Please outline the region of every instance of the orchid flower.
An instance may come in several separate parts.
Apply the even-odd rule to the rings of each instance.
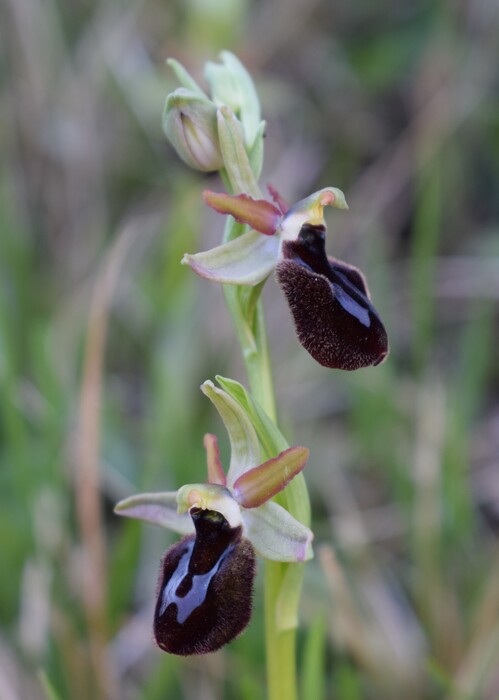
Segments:
[[[285,449],[275,457],[262,462],[262,448],[250,418],[240,405],[226,392],[207,381],[201,387],[217,408],[228,431],[231,447],[231,459],[227,474],[223,471],[216,436],[205,434],[204,443],[207,455],[208,483],[187,484],[173,492],[147,493],[131,496],[118,503],[114,511],[120,515],[140,519],[163,526],[186,536],[167,550],[162,562],[154,622],[154,632],[157,643],[164,651],[183,655],[205,653],[216,650],[242,632],[250,620],[253,578],[255,569],[254,552],[266,559],[285,562],[302,562],[312,557],[312,532],[271,499],[289,483],[303,468],[308,458],[308,449],[298,446]]]
[[[358,269],[342,261],[327,256],[325,250],[326,228],[323,212],[324,206],[330,205],[342,209],[348,209],[343,193],[337,188],[328,187],[318,191],[288,209],[278,194],[271,188],[271,194],[276,203],[261,199],[256,200],[243,193],[237,196],[208,191],[204,191],[205,202],[219,213],[231,215],[239,222],[250,225],[251,229],[237,238],[205,252],[184,255],[182,263],[190,266],[197,274],[206,279],[226,284],[254,286],[264,281],[274,269],[277,280],[283,290],[292,313],[299,340],[312,357],[325,367],[352,370],[382,362],[388,354],[388,341],[384,326],[372,303],[364,276]]]

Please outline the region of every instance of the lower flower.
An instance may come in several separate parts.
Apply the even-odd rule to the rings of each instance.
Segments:
[[[277,279],[284,292],[294,320],[299,341],[315,360],[325,367],[346,370],[352,370],[379,364],[387,357],[389,350],[387,334],[381,320],[372,303],[364,276],[358,269],[344,262],[327,256],[325,250],[326,228],[322,208],[328,204],[343,209],[347,208],[343,194],[335,188],[324,188],[287,209],[281,198],[271,189],[271,193],[278,206],[264,200],[255,200],[244,194],[235,196],[207,191],[203,195],[208,205],[220,213],[229,214],[238,221],[249,225],[253,228],[239,237],[209,251],[185,256],[182,261],[204,278],[222,283],[253,286],[262,283],[274,269]]]
[[[162,560],[154,619],[154,636],[159,647],[166,652],[181,655],[202,654],[215,651],[239,635],[248,624],[251,614],[256,554],[270,560],[285,562],[304,562],[312,557],[313,532],[272,499],[306,466],[309,450],[299,446],[291,447],[262,462],[261,446],[251,419],[243,406],[227,393],[207,381],[201,387],[216,407],[228,431],[231,445],[231,458],[228,474],[223,471],[216,436],[209,434],[205,435],[204,443],[207,456],[208,483],[184,484],[176,491],[138,494],[125,499],[116,505],[115,512],[126,517],[136,518],[165,527],[186,536],[167,550]]]

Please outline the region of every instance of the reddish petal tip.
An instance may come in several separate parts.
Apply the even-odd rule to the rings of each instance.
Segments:
[[[203,193],[203,198],[206,204],[219,213],[227,215],[232,215],[238,222],[250,225],[255,230],[266,235],[273,235],[277,228],[281,218],[281,214],[278,208],[269,202],[262,199],[256,200],[245,194],[234,196],[223,193],[217,193],[206,189]]]

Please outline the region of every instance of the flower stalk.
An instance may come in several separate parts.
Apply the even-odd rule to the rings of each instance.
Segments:
[[[304,564],[275,562],[266,560],[265,564],[264,581],[265,640],[267,666],[267,690],[268,700],[297,700],[296,650],[296,634],[298,623],[298,608],[303,579]],[[272,421],[277,425],[277,417],[267,332],[261,295],[262,285],[248,289],[226,283],[223,287],[226,302],[240,346],[247,374],[250,391]],[[229,134],[230,151],[226,148],[224,156],[225,170],[223,176],[228,192],[232,194],[249,194],[256,198],[262,196],[245,150],[233,121],[224,114],[221,134]],[[304,477],[301,473],[275,499],[293,516],[305,525],[310,526],[309,496]],[[234,240],[241,231],[241,224],[233,219],[227,219],[223,242]]]
[[[231,445],[231,461],[227,474],[223,471],[215,435],[205,435],[208,467],[208,483],[186,484],[174,492],[135,495],[117,504],[116,512],[165,526],[185,536],[164,554],[153,630],[158,644],[166,652],[186,655],[215,651],[241,633],[250,618],[255,553],[265,558],[264,594],[268,700],[297,700],[296,635],[304,562],[312,557],[309,497],[302,470],[309,456],[306,447],[290,447],[278,429],[271,366],[261,291],[273,270],[288,302],[300,343],[323,367],[353,370],[381,363],[389,353],[385,327],[372,303],[365,278],[357,268],[326,255],[326,228],[323,207],[348,208],[342,191],[328,186],[289,207],[273,188],[268,188],[273,202],[263,199],[258,183],[263,161],[263,138],[265,123],[261,120],[259,102],[251,77],[234,55],[223,51],[220,64],[207,63],[205,76],[211,92],[209,96],[177,61],[168,61],[182,86],[167,97],[163,121],[164,131],[184,163],[202,172],[219,171],[227,193],[204,192],[206,205],[227,216],[222,244],[209,251],[185,255],[182,261],[200,276],[222,285],[246,369],[250,392],[233,380],[217,377],[219,389],[209,380],[200,387],[218,411],[228,431]]]
[[[200,170],[217,169],[219,153],[223,163],[219,172],[228,193],[232,195],[244,195],[254,199],[263,198],[258,183],[263,160],[263,134],[265,125],[260,116],[260,104],[251,77],[235,56],[223,51],[221,64],[207,63],[205,75],[210,88],[212,101],[180,64],[174,61],[170,64],[181,84],[180,98],[167,98],[167,118],[164,123],[166,133],[184,161]],[[270,236],[267,241],[257,242],[260,247],[269,248],[269,264],[260,281],[251,287],[223,284],[224,296],[240,346],[251,393],[255,400],[254,413],[263,410],[266,414],[258,416],[259,424],[265,424],[266,448],[265,458],[270,460],[287,447],[275,425],[277,417],[265,320],[261,293],[265,279],[273,271],[276,239]],[[266,560],[265,565],[264,593],[268,690],[268,700],[295,700],[297,696],[295,652],[297,613],[303,574],[303,564],[275,562]],[[309,499],[303,475],[299,473],[274,499],[306,527],[310,522]],[[247,227],[228,216],[224,232],[224,242],[235,241],[245,232]],[[212,107],[216,107],[216,134],[213,129]],[[199,116],[190,109],[197,103],[200,107]],[[267,210],[276,209],[269,203]],[[246,254],[242,249],[242,264]],[[184,110],[181,116],[175,109]],[[196,126],[200,134],[196,138]],[[196,262],[191,267],[196,271]]]

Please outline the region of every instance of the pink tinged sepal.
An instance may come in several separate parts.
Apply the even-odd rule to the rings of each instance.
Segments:
[[[194,533],[194,527],[191,519],[187,513],[181,514],[177,512],[177,491],[173,492],[145,493],[132,496],[121,501],[116,505],[114,510],[116,514],[127,517],[143,520],[166,528],[183,535]]]
[[[261,451],[258,438],[250,418],[238,403],[224,391],[215,387],[211,381],[207,380],[201,386],[201,390],[213,403],[223,421],[229,436],[231,448],[231,459],[227,477],[228,486],[232,486],[240,476],[261,463]]]
[[[222,486],[226,486],[226,477],[221,463],[217,437],[215,435],[207,433],[204,437],[204,445],[206,452],[207,459],[208,481],[212,484],[217,484]]]
[[[257,200],[245,194],[234,196],[224,193],[217,193],[206,189],[203,193],[203,198],[206,204],[219,213],[227,215],[232,215],[238,222],[247,224],[257,231],[267,235],[274,235],[281,218],[281,213],[274,205],[266,200],[260,199]]]
[[[288,562],[301,562],[311,559],[313,555],[312,546],[313,534],[311,530],[291,516],[288,511],[276,503],[270,501],[254,509],[244,510],[244,534],[250,540],[258,554],[264,558],[275,561]]]
[[[279,240],[273,236],[263,236],[255,230],[252,230],[229,242],[205,252],[194,254],[185,254],[181,262],[185,265],[189,265],[195,273],[206,279],[226,284],[230,284],[254,286],[266,279],[273,270],[277,262],[279,251]]]
[[[309,451],[306,447],[294,446],[280,453],[277,457],[273,458],[241,475],[235,482],[233,486],[233,491],[237,501],[246,508],[255,508],[269,500],[284,488],[303,468],[308,460]]]

